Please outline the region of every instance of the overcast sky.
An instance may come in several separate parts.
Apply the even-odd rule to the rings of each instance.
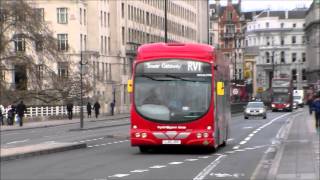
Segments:
[[[299,7],[307,7],[307,8],[311,5],[312,1],[313,0],[242,0],[242,11],[262,10],[270,8],[268,9],[273,10],[290,10]],[[227,0],[220,0],[222,6],[227,4]],[[216,1],[214,0],[210,0],[210,3],[214,3]],[[233,0],[233,3],[237,3],[239,1],[237,0]]]

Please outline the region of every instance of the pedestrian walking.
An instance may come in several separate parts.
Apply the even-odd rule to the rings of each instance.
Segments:
[[[113,100],[110,104],[111,115],[113,116],[114,115],[114,111],[115,103]]]
[[[96,118],[98,118],[100,107],[101,107],[98,101],[96,101],[94,105],[95,115]]]
[[[8,125],[13,125],[14,124],[15,110],[14,106],[12,105],[11,105],[6,109],[8,109],[7,114],[7,121]]]
[[[0,104],[0,119],[1,125],[4,125],[4,117],[5,111],[4,106]]]
[[[19,101],[21,102],[16,106],[16,112],[18,116],[19,120],[19,125],[22,126],[23,126],[23,118],[25,113],[27,109],[25,103],[24,105],[23,101]]]
[[[309,108],[309,113],[311,116],[312,112],[312,108],[313,96],[312,95],[308,95],[307,103]]]
[[[316,123],[316,127],[320,127],[320,90],[316,95],[316,96],[312,103],[312,111],[315,111],[315,117]]]
[[[90,117],[91,119],[91,114],[92,110],[91,112],[92,108],[91,104],[89,101],[87,104],[87,113],[88,119]]]
[[[68,103],[66,108],[67,108],[68,119],[71,120],[72,120],[73,114],[73,104],[74,103],[70,102]]]

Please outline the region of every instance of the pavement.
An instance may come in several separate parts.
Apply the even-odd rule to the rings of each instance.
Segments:
[[[11,160],[28,157],[59,152],[70,150],[78,149],[87,147],[87,143],[63,142],[57,142],[51,141],[53,142],[47,142],[36,144],[22,146],[16,147],[1,147],[0,152],[0,160],[3,161]],[[80,122],[79,118],[75,118],[71,120],[68,119],[52,120],[48,118],[42,121],[36,122],[24,122],[24,125],[21,127],[16,124],[12,126],[4,125],[0,126],[0,132],[9,131],[25,130],[28,129],[42,128],[58,126],[71,124],[75,124]],[[108,121],[124,119],[129,117],[129,114],[117,114],[113,116],[109,115],[102,116],[98,118],[84,118],[84,122]],[[93,128],[99,128],[98,126]],[[84,129],[85,130],[88,128]],[[1,136],[0,139],[1,141]]]
[[[315,122],[314,115],[309,115],[306,110],[301,114],[291,120],[289,127],[290,127],[277,152],[274,160],[271,166],[267,179],[270,180],[315,180],[320,179],[319,170],[319,164],[320,160],[319,155],[319,135],[320,135],[315,126]]]

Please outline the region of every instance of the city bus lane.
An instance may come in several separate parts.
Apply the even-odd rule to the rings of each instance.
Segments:
[[[58,179],[64,179],[67,177],[79,179],[88,179],[109,177],[107,179],[120,177],[124,178],[126,175],[129,179],[131,175],[139,174],[146,177],[145,179],[150,179],[155,172],[168,172],[178,167],[189,166],[189,169],[183,177],[190,177],[200,169],[204,168],[213,161],[219,157],[219,153],[229,150],[233,147],[229,145],[213,154],[185,153],[174,153],[170,152],[166,153],[146,154],[140,154],[137,148],[130,147],[129,141],[109,138],[110,139],[100,139],[90,142],[89,146],[92,146],[86,149],[41,156],[34,158],[23,159],[10,162],[5,162],[1,163],[4,172],[4,177],[8,177],[14,179],[26,179],[26,177],[31,177],[28,179],[47,179],[51,177]],[[231,131],[235,131],[234,128],[237,124],[241,127],[247,127],[248,124],[239,122],[243,120],[243,116],[235,117],[230,123]],[[110,128],[112,129],[106,129],[106,132],[113,130],[119,133],[128,133],[128,125],[122,129]],[[246,134],[248,134],[250,129],[237,127],[239,132]],[[240,139],[236,138],[230,142],[239,143]],[[177,176],[175,171],[167,177]],[[94,146],[98,144],[107,144],[104,146]],[[188,166],[189,163],[197,163],[194,165]],[[244,121],[252,123],[256,120],[251,121]],[[108,144],[111,141],[117,143]],[[169,169],[164,167],[175,167]],[[194,169],[195,165],[199,169]],[[22,172],[18,174],[14,172]],[[151,176],[147,175],[151,172]]]
[[[138,169],[112,175],[108,178],[115,179],[119,178],[132,179],[151,179],[154,177],[161,177],[161,179],[208,179],[206,178],[212,179],[226,177],[228,179],[232,178],[249,179],[247,175],[251,175],[254,168],[258,163],[264,151],[268,145],[268,140],[263,137],[256,145],[249,145],[252,147],[247,147],[239,148],[234,150],[232,145],[239,144],[242,140],[239,138],[235,138],[232,143],[223,148],[219,148],[216,152],[201,156],[195,154],[185,159],[166,163],[162,170],[153,170],[146,168]],[[262,126],[277,118],[281,114],[279,120],[285,119],[288,114],[284,113],[278,113],[276,114],[272,113],[269,117],[275,117],[256,124],[255,128],[248,130],[248,128],[241,128],[237,127],[239,132],[238,134],[243,134],[249,135],[249,132]],[[247,167],[242,164],[248,162],[251,162]],[[246,123],[241,126],[239,127],[248,127]],[[214,172],[215,168],[219,170],[219,172]],[[275,130],[279,130],[279,127],[276,127]],[[232,126],[231,129],[236,128]],[[234,125],[236,124],[232,123],[230,124]],[[255,120],[251,121],[251,123]]]

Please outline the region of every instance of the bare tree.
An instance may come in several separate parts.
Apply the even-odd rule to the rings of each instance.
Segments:
[[[35,104],[35,99],[42,104],[58,104],[67,99],[79,97],[79,74],[70,70],[70,66],[75,66],[68,56],[60,51],[55,37],[44,20],[43,14],[43,10],[32,7],[31,1],[17,0],[1,0],[0,3],[0,101],[10,101],[10,103],[18,101],[20,99],[24,99]],[[22,70],[21,77],[18,84],[14,87],[6,82],[4,78],[4,73],[12,71],[12,65]],[[61,75],[51,68],[58,63],[65,63],[66,69]],[[84,82],[85,91],[90,91],[89,83]]]

